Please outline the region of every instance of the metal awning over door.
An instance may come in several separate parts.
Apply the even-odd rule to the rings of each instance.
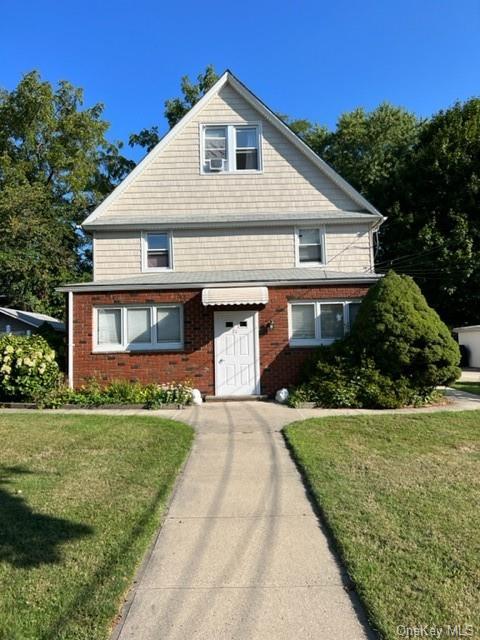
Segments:
[[[268,293],[268,288],[263,286],[257,286],[255,287],[242,287],[206,288],[202,290],[202,302],[204,306],[248,305],[253,304],[266,304],[269,298]]]

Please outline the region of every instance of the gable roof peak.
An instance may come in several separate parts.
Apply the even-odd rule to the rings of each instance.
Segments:
[[[384,219],[379,211],[322,159],[240,80],[227,68],[215,83],[200,99],[175,125],[139,163],[132,171],[83,222],[83,226],[87,227],[102,214],[111,203],[116,200],[134,179],[143,172],[168,144],[204,107],[227,83],[235,90],[257,111],[276,128],[345,193],[364,210],[379,218]]]

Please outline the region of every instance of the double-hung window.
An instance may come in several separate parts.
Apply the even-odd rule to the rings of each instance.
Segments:
[[[324,229],[320,227],[316,228],[301,228],[297,229],[297,262],[298,266],[318,266],[325,263],[324,234]]]
[[[311,346],[323,344],[329,344],[344,337],[350,330],[357,315],[360,302],[356,301],[307,301],[309,302],[300,301],[290,303],[289,314],[289,340],[291,346]]]
[[[143,271],[156,271],[170,269],[172,268],[172,260],[171,237],[170,233],[161,233],[156,232],[152,233],[147,233],[143,234]]]
[[[105,307],[94,308],[94,316],[95,330],[93,347],[95,351],[171,350],[183,348],[183,309],[181,304],[164,304],[156,305]]]
[[[203,127],[203,173],[211,174],[250,171],[261,171],[261,144],[260,125],[209,125]]]
[[[205,161],[206,169],[212,171],[224,171],[228,169],[227,144],[228,127],[211,127],[205,127],[204,147],[205,151]]]

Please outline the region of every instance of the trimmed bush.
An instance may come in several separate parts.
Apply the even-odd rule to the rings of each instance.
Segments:
[[[20,336],[7,334],[0,337],[0,399],[6,401],[38,401],[46,394],[58,386],[60,377],[58,364],[55,360],[55,353],[43,337],[37,335],[29,336]]]
[[[361,306],[350,336],[351,345],[358,355],[363,354],[372,359],[380,372],[394,380],[408,379],[414,388],[423,389],[432,389],[439,385],[450,384],[459,377],[460,354],[458,345],[438,315],[427,303],[420,289],[411,277],[390,272],[370,289]]]
[[[424,404],[431,399],[436,386],[451,383],[461,374],[458,368],[460,352],[449,331],[434,310],[430,308],[417,285],[408,277],[390,272],[370,290],[361,306],[350,336],[327,347],[321,347],[305,365],[303,383],[290,394],[289,403],[294,406],[306,401],[314,402],[318,406],[336,408],[397,408],[403,406]]]

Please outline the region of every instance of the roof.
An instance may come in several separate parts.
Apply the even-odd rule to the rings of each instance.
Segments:
[[[263,226],[284,224],[307,223],[314,221],[332,222],[342,224],[347,224],[351,222],[361,222],[379,224],[384,218],[367,213],[347,211],[336,209],[332,209],[317,212],[269,213],[250,213],[241,214],[193,212],[189,216],[150,215],[145,212],[135,211],[135,222],[125,222],[125,216],[117,217],[100,218],[88,225],[88,229],[100,230],[104,228],[121,226],[125,229],[136,228],[140,225],[147,230],[150,225],[156,229],[163,227],[171,228],[172,222],[176,228],[195,228],[212,226],[216,228],[224,226],[230,228],[237,223]]]
[[[480,325],[471,325],[467,326],[455,328],[452,330],[457,333],[460,332],[473,332],[480,331]]]
[[[328,177],[359,206],[359,210],[364,210],[377,217],[383,219],[379,211],[325,162],[268,107],[228,70],[227,70],[210,89],[189,111],[160,141],[131,172],[95,210],[89,215],[83,223],[85,229],[91,228],[98,220],[110,205],[114,203],[127,187],[150,166],[155,159],[165,148],[183,129],[225,85],[229,84],[233,88],[272,125],[276,128],[320,170]]]
[[[0,307],[0,312],[10,317],[36,328],[40,327],[45,323],[49,323],[56,331],[65,331],[65,327],[64,323],[55,318],[44,314],[9,308],[4,307]]]
[[[224,285],[235,286],[244,286],[252,283],[271,286],[311,284],[364,283],[368,284],[378,280],[381,276],[374,273],[353,273],[337,272],[319,268],[305,268],[239,270],[217,271],[199,271],[185,272],[169,271],[153,273],[145,273],[129,278],[67,284],[57,289],[59,291],[98,291],[121,290],[199,288],[220,286]]]

